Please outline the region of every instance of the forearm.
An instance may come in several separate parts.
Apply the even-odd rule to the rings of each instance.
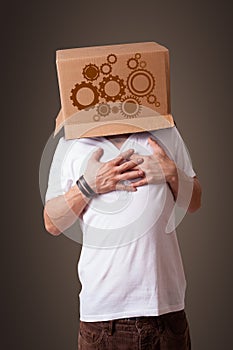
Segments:
[[[81,214],[90,200],[90,199],[84,196],[75,184],[65,195],[62,195],[48,201],[45,206],[44,211],[44,221],[46,230],[50,233],[54,235],[58,235],[73,224]]]
[[[175,200],[180,207],[187,208],[190,213],[194,212],[200,208],[201,204],[201,196],[202,192],[200,183],[196,177],[193,178],[188,176],[179,168],[175,168],[173,174],[168,177],[167,181],[172,192]]]
[[[54,235],[57,235],[62,232],[73,224],[81,214],[93,196],[117,190],[132,191],[137,191],[132,185],[124,184],[123,181],[137,178],[144,175],[140,170],[132,170],[135,166],[142,163],[144,159],[138,158],[136,162],[128,159],[135,150],[130,149],[122,153],[117,157],[105,163],[101,163],[99,159],[103,153],[103,148],[98,148],[92,155],[88,161],[85,176],[79,178],[79,186],[75,185],[64,195],[62,195],[48,201],[45,206],[44,211],[44,220],[47,231]],[[130,168],[132,171],[129,172]],[[81,186],[82,193],[80,190]]]

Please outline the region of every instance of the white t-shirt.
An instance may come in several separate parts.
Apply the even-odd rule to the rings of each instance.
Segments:
[[[175,228],[171,233],[167,234],[165,229],[168,221],[171,217],[174,201],[170,188],[166,183],[144,185],[137,188],[137,192],[115,191],[99,195],[91,200],[79,220],[83,235],[83,244],[78,266],[78,273],[82,288],[79,295],[80,301],[80,320],[90,322],[137,316],[151,316],[180,310],[184,308],[186,282],[178,243]],[[153,155],[153,150],[148,141],[148,136],[153,136],[164,149],[170,158],[174,160],[178,167],[191,177],[196,175],[194,171],[185,145],[176,127],[151,131],[131,134],[122,146],[120,150],[105,137],[86,138],[71,140],[60,139],[51,166],[45,201],[67,192],[70,188],[83,173],[90,155],[100,146],[105,150],[100,161],[105,162],[114,158],[127,149],[132,148],[141,155]]]

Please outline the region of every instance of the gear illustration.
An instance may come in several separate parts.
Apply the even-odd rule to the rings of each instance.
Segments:
[[[140,53],[136,53],[135,56],[136,61],[137,60],[141,58],[141,54]]]
[[[71,93],[70,99],[73,101],[73,106],[75,106],[80,110],[94,106],[99,102],[99,95],[98,90],[96,86],[93,86],[91,82],[87,82],[83,81],[79,84],[78,82],[75,86],[76,87],[71,90],[72,95]],[[88,103],[85,100],[85,103],[81,101],[81,95],[79,100],[78,94],[80,94],[80,92],[83,93],[83,97],[85,94],[85,99],[88,94],[92,97]]]
[[[113,106],[112,109],[112,113],[116,114],[117,113],[119,112],[119,108],[117,106]]]
[[[99,121],[100,120],[100,116],[98,115],[94,115],[93,118],[94,121]]]
[[[112,68],[110,64],[109,63],[105,63],[101,65],[100,70],[103,74],[110,74],[112,70]]]
[[[155,84],[155,80],[152,74],[148,71],[144,69],[137,69],[130,73],[130,74],[127,79],[127,84],[128,88],[132,94],[138,96],[138,97],[142,97],[146,96],[151,93],[151,92],[154,88]]]
[[[85,79],[86,78],[88,80],[92,81],[97,79],[99,76],[99,68],[94,64],[90,64],[86,65],[83,69],[83,72],[82,73]]]
[[[138,60],[134,58],[130,58],[129,60],[128,58],[127,64],[128,68],[132,69],[136,69],[137,68],[139,64]]]
[[[126,96],[121,100],[120,107],[120,111],[123,116],[127,118],[135,118],[140,114],[142,106],[140,101],[139,98],[138,98],[134,96]]]
[[[109,77],[104,77],[102,81],[100,82],[99,86],[99,90],[101,97],[103,97],[107,102],[111,101],[115,102],[116,100],[120,100],[125,93],[125,89],[126,87],[123,79],[120,79],[118,75],[115,76],[111,75],[107,76]]]
[[[110,113],[111,109],[109,105],[108,104],[103,102],[104,103],[102,103],[97,106],[97,110],[98,114],[105,117],[106,116]]]
[[[116,63],[117,59],[117,56],[114,54],[109,54],[107,57],[107,59],[108,63],[112,64]]]
[[[141,61],[140,63],[140,67],[143,68],[145,68],[147,64],[146,63],[145,61]]]
[[[154,104],[157,100],[156,96],[152,94],[151,94],[147,96],[147,102],[151,104]]]
[[[90,105],[87,107],[86,105],[85,110],[88,111],[92,109],[95,108],[95,105]]]

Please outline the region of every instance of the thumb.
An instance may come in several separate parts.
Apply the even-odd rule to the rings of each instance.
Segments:
[[[159,144],[157,141],[158,140],[156,140],[151,137],[150,138],[149,136],[148,141],[153,150],[153,153],[156,155],[164,155],[166,154],[164,150]]]
[[[157,145],[158,147],[158,144],[155,139],[154,139],[150,137],[148,137],[148,141],[150,145],[154,150]]]
[[[94,151],[91,157],[93,160],[99,161],[103,153],[103,149],[101,148],[99,148],[95,151]]]

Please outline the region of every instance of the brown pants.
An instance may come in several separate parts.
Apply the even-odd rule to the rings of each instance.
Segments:
[[[182,310],[165,314],[159,316],[139,317],[96,322],[86,322],[80,321],[80,324],[78,338],[78,350],[92,350],[97,349],[102,350],[106,349],[113,350],[191,350],[191,342],[188,322],[185,311]]]

